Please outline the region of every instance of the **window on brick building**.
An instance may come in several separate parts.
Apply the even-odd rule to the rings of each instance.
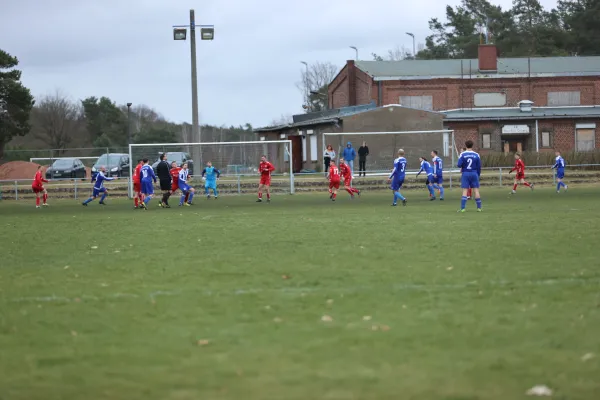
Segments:
[[[491,149],[491,134],[489,133],[483,133],[482,136],[482,149]]]
[[[506,94],[500,92],[496,93],[492,92],[493,93],[474,93],[474,107],[485,107],[506,106]]]
[[[400,96],[399,101],[400,105],[407,107],[416,109],[429,110],[433,110],[433,96]]]
[[[595,148],[595,129],[576,129],[576,147],[577,151],[593,151]]]
[[[544,148],[550,148],[551,146],[551,133],[548,131],[542,131],[541,136],[541,147]]]
[[[580,91],[565,91],[563,92],[548,92],[547,97],[547,102],[548,106],[577,106],[581,104],[580,95]]]

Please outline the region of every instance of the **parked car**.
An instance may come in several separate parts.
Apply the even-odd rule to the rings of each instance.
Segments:
[[[63,178],[70,179],[75,179],[79,178],[84,179],[86,178],[86,170],[84,165],[79,159],[75,158],[62,158],[54,161],[54,162],[46,171],[46,179],[59,179]]]
[[[168,163],[176,162],[179,167],[181,167],[183,163],[188,163],[189,175],[194,175],[194,163],[189,153],[183,152],[167,152],[166,154]],[[156,174],[156,168],[160,160],[160,157],[157,161],[152,164],[152,167]]]
[[[109,176],[124,177],[128,177],[130,172],[129,170],[130,166],[129,155],[125,153],[110,153],[108,154],[104,154],[100,156],[92,168],[92,177],[93,179],[98,172],[100,167],[104,166],[106,169],[106,175]]]

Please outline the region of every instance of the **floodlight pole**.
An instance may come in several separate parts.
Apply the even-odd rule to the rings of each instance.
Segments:
[[[191,61],[191,74],[192,96],[192,135],[195,141],[202,142],[200,129],[199,125],[198,104],[197,72],[196,47],[195,11],[191,8],[190,13],[190,39]]]

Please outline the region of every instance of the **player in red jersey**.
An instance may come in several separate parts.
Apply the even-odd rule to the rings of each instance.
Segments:
[[[330,161],[330,165],[327,177],[329,180],[329,184],[330,200],[335,201],[337,194],[337,190],[339,190],[340,184],[340,172],[338,168],[335,163],[335,160],[331,159]]]
[[[350,167],[343,158],[340,158],[340,168],[339,168],[341,176],[344,178],[344,189],[350,194],[352,199],[354,198],[354,192],[360,197],[360,191],[355,188],[351,187],[352,181],[352,172]]]
[[[521,158],[520,154],[516,152],[515,157],[515,165],[513,169],[508,173],[510,174],[516,170],[516,175],[514,180],[513,189],[511,193],[515,195],[518,184],[520,183],[528,187],[532,190],[534,190],[534,185],[529,183],[525,179],[525,165]]]
[[[43,183],[47,183],[49,180],[44,179],[42,173],[42,165],[38,166],[38,167],[32,183],[32,189],[36,196],[36,208],[40,208],[40,194],[42,194],[43,200],[43,206],[48,206],[47,201],[48,196],[46,190],[43,185]]]
[[[266,155],[261,156],[261,161],[259,165],[259,173],[261,174],[258,191],[258,198],[257,202],[262,202],[262,194],[264,188],[267,196],[267,202],[270,202],[270,194],[271,176],[271,172],[275,170],[275,167],[271,163],[267,161]]]
[[[134,207],[138,209],[141,204],[142,200],[141,189],[141,181],[140,183],[141,175],[140,177],[141,170],[142,166],[143,168],[143,163],[142,159],[139,159],[137,164],[134,170],[132,179],[133,183],[134,199]]]

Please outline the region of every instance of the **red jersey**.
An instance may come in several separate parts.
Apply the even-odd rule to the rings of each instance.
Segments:
[[[352,178],[351,177],[351,171],[350,167],[346,164],[340,164],[340,172],[342,176],[346,179]]]
[[[329,171],[329,178],[330,182],[339,182],[340,180],[340,173],[338,167],[334,165],[331,165]]]
[[[275,170],[275,168],[269,161],[261,162],[259,165],[259,171],[262,177],[270,177],[271,173],[271,172]]]
[[[140,182],[140,177],[141,169],[143,165],[142,164],[138,164],[135,168],[134,170],[133,177],[133,182],[139,184]]]
[[[48,182],[49,181],[43,178],[41,170],[38,170],[35,175],[34,178],[34,180],[32,186],[40,187],[44,185],[43,184],[44,182]]]
[[[518,175],[519,174],[524,174],[525,169],[525,165],[522,159],[518,159],[515,161],[515,165],[511,172],[516,171]]]
[[[179,167],[175,167],[170,170],[170,174],[172,179],[172,182],[176,184],[178,183],[179,175],[180,170],[181,172],[181,168]]]

